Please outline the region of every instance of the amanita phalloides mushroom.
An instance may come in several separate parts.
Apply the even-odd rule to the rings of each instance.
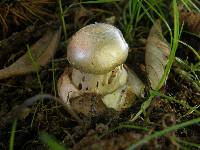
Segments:
[[[74,34],[69,42],[67,49],[67,58],[72,67],[67,69],[60,78],[58,84],[58,89],[59,95],[66,105],[71,105],[69,100],[80,96],[84,94],[91,93],[97,94],[102,96],[102,100],[106,107],[115,109],[117,111],[121,111],[126,108],[130,107],[134,100],[135,96],[139,96],[144,88],[144,84],[139,80],[135,74],[125,67],[123,63],[124,63],[128,55],[128,50],[129,48],[120,30],[113,26],[108,24],[100,23],[95,23],[84,27]]]

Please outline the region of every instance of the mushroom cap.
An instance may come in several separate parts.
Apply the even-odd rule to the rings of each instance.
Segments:
[[[128,55],[128,45],[125,40],[120,30],[113,26],[108,24],[102,23],[94,23],[96,24],[91,24],[82,28],[73,35],[68,45],[67,52],[67,58],[71,65],[75,68],[83,72],[94,74],[104,74],[112,70],[116,67],[122,64],[126,59]]]

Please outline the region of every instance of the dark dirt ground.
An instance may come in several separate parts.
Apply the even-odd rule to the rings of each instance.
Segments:
[[[114,150],[125,149],[137,141],[142,139],[146,136],[151,134],[155,131],[162,130],[169,126],[198,117],[198,114],[191,112],[186,108],[176,103],[170,102],[160,97],[156,97],[147,110],[146,115],[142,115],[139,119],[134,122],[128,122],[131,116],[138,112],[143,101],[149,97],[148,90],[144,98],[138,98],[132,107],[122,113],[113,116],[107,115],[90,118],[83,118],[85,124],[79,125],[63,108],[59,103],[53,100],[40,100],[26,110],[27,113],[17,120],[17,126],[15,134],[14,149],[27,150],[37,150],[48,149],[40,140],[38,135],[42,132],[46,132],[56,138],[62,144],[73,149],[105,149]],[[57,96],[54,90],[53,82],[52,63],[50,63],[39,71],[39,76],[42,86],[38,83],[38,78],[35,73],[22,76],[14,77],[0,81],[0,149],[4,150],[8,149],[11,132],[11,128],[16,114],[13,114],[13,108],[22,103],[27,99],[42,92]],[[1,24],[0,40],[4,40],[11,36],[13,45],[9,45],[10,40],[6,45],[12,47],[8,51],[1,47],[0,52],[0,67],[3,68],[14,62],[18,58],[25,53],[27,41],[30,44],[35,42],[42,34],[46,27],[45,23],[54,22],[58,22],[59,7],[57,3],[51,3],[51,0],[47,0],[49,3],[41,7],[47,8],[50,15],[38,14],[43,19],[39,19],[35,16],[31,16],[31,22],[25,19],[16,21],[13,13],[7,19],[8,30],[7,31],[2,27],[6,25]],[[110,17],[115,17],[114,25],[120,28],[120,21],[122,21],[122,12],[128,1],[108,4],[92,4],[76,5],[70,9],[66,14],[65,19],[67,30],[67,39],[79,29],[87,24],[98,22],[108,22]],[[184,79],[174,71],[173,66],[165,86],[162,88],[162,92],[173,97],[178,100],[193,107],[200,105],[200,93],[193,87],[191,83]],[[188,146],[171,139],[172,135],[186,141],[200,144],[200,124],[196,124],[167,134],[157,138],[138,148],[139,149],[181,149],[181,146]],[[151,25],[147,17],[137,25],[143,29],[143,33],[136,31],[134,39],[126,39],[129,44],[130,48],[129,56],[126,63],[130,68],[134,69],[142,77],[143,81],[148,81],[145,77],[144,64],[144,52],[145,42]],[[55,79],[55,83],[63,72],[68,63],[66,59],[66,42],[64,38],[63,32],[57,52],[54,57]],[[176,56],[191,63],[197,64],[198,60],[190,50],[184,47],[180,46],[177,51]],[[199,38],[183,33],[182,36],[182,41],[189,43],[195,50],[200,50],[200,45]],[[25,39],[16,38],[12,38],[14,32],[21,32],[30,25],[38,28],[32,32],[28,32]],[[77,2],[78,1],[68,1],[63,4],[63,8]],[[140,129],[126,127],[126,125],[131,125],[140,126]],[[125,125],[125,126],[110,133],[109,130]],[[1,3],[0,8],[2,8],[6,5]],[[169,22],[174,21],[170,17]],[[13,3],[8,0],[7,4]],[[198,149],[189,147],[188,149]]]

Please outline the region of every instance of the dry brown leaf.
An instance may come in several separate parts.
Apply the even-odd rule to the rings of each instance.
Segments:
[[[164,70],[167,63],[168,58],[170,51],[170,47],[168,43],[164,37],[163,38],[161,26],[159,19],[154,24],[151,29],[147,40],[145,56],[146,69],[148,77],[149,80],[153,89],[156,89],[157,86],[164,73]]]
[[[198,35],[200,35],[200,13],[196,12],[188,11],[185,9],[184,8],[180,8],[180,19],[181,23],[184,23],[188,28],[188,30]]]
[[[60,40],[61,29],[55,31],[51,29],[52,30],[49,30],[34,44],[30,47],[30,52],[28,49],[27,51],[23,56],[19,58],[16,62],[4,69],[0,70],[0,79],[4,79],[15,76],[29,73],[39,71],[40,67],[41,66],[45,66],[50,60],[53,56],[56,50]]]

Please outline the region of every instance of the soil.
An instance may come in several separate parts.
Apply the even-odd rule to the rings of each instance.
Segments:
[[[142,114],[135,122],[129,122],[129,119],[139,111],[142,103],[149,97],[149,84],[146,76],[144,64],[145,43],[151,24],[145,20],[140,22],[139,26],[144,29],[144,33],[138,32],[133,40],[129,41],[130,51],[126,64],[138,74],[143,82],[145,82],[147,87],[146,92],[143,98],[137,98],[132,107],[120,113],[107,112],[98,116],[94,116],[89,118],[81,116],[82,124],[78,123],[63,107],[59,102],[51,99],[41,99],[29,107],[24,108],[19,114],[16,108],[26,100],[35,95],[43,93],[47,93],[57,97],[56,86],[58,79],[63,72],[65,67],[70,65],[66,59],[66,48],[68,40],[66,42],[63,34],[57,51],[54,57],[54,67],[55,69],[54,75],[52,69],[52,62],[41,69],[38,75],[35,73],[11,78],[0,81],[0,150],[8,150],[13,122],[17,118],[17,127],[15,132],[14,149],[25,150],[41,150],[49,148],[40,139],[40,133],[45,132],[56,138],[58,142],[68,148],[76,150],[81,149],[94,149],[101,150],[105,149],[112,150],[119,150],[128,148],[132,144],[155,132],[176,124],[199,117],[199,115],[189,110],[185,107],[177,103],[169,101],[160,97],[155,97],[145,114]],[[115,4],[89,5],[90,4],[73,6],[66,15],[67,37],[68,38],[79,29],[87,24],[97,22],[106,22],[107,19],[113,16],[115,17],[115,26],[120,27],[120,17],[119,12],[126,6],[126,2],[119,2],[119,7],[116,7]],[[3,68],[9,65],[22,55],[26,50],[25,42],[30,44],[36,41],[45,30],[46,23],[41,21],[37,22],[40,26],[39,28],[27,21],[22,23],[21,27],[12,28],[12,33],[3,38],[0,44],[0,66]],[[179,101],[197,108],[200,106],[200,92],[194,88],[193,84],[182,78],[173,68],[178,67],[174,64],[165,85],[161,90],[161,92],[173,97]],[[200,144],[200,128],[199,123],[191,126],[169,133],[161,137],[155,138],[137,149],[179,149],[183,146],[188,146],[171,139],[173,136],[186,141]],[[193,52],[187,48],[180,46],[175,56],[194,64],[198,61]],[[183,33],[182,38],[183,41],[190,44],[193,48],[199,50],[200,47],[199,38]],[[57,16],[59,8],[57,4],[53,7],[46,6],[55,13],[55,18],[60,18]],[[141,129],[134,128],[120,127],[124,125],[132,125],[141,127]],[[69,6],[73,1],[64,2],[63,6]],[[48,25],[52,22],[52,18],[47,18]],[[9,42],[16,39],[21,43]],[[16,24],[11,22],[8,26],[11,27]],[[27,31],[26,28],[31,26],[34,27]],[[20,37],[26,38],[26,40],[20,39]],[[37,21],[35,18],[31,21]]]

